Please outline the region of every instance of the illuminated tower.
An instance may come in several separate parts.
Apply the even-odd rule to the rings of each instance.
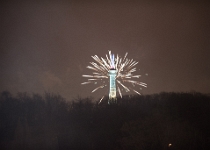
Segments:
[[[88,81],[81,83],[82,84],[91,84],[89,83],[97,84],[99,83],[96,88],[92,90],[92,93],[107,86],[107,78],[108,80],[110,85],[109,92],[109,97],[108,104],[116,104],[117,102],[117,98],[116,93],[118,92],[120,97],[122,98],[122,96],[121,89],[127,92],[132,91],[140,95],[141,95],[138,91],[130,87],[125,85],[129,83],[133,85],[134,88],[136,84],[137,85],[140,86],[147,87],[147,84],[145,83],[134,80],[132,79],[141,77],[141,75],[134,75],[133,73],[137,70],[135,66],[139,63],[138,62],[131,59],[126,58],[128,53],[127,52],[123,58],[121,57],[117,54],[116,58],[115,59],[115,55],[110,52],[112,51],[109,51],[109,55],[106,55],[106,58],[100,58],[96,55],[91,57],[96,61],[94,62],[90,62],[91,65],[86,67],[91,70],[94,71],[92,75],[83,75],[83,77],[85,77],[89,78]],[[104,95],[100,100],[99,103],[104,99]]]
[[[116,92],[116,70],[114,69],[110,69],[109,71],[110,85],[109,97],[108,104],[110,104],[117,103]]]

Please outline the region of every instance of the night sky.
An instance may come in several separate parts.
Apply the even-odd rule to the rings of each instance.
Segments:
[[[139,80],[148,84],[148,88],[143,88],[140,92],[143,94],[150,94],[162,92],[186,92],[195,91],[205,93],[210,93],[210,3],[202,1],[193,2],[189,1],[172,1],[168,2],[162,1],[120,1],[113,0],[109,2],[95,1],[79,1],[62,0],[64,1],[24,2],[1,2],[0,11],[0,91],[7,90],[14,94],[18,92],[40,93],[49,92],[58,93],[68,100],[70,100],[79,96],[84,97],[91,96],[96,98],[104,95],[108,95],[108,89],[103,89],[91,94],[95,85],[82,85],[80,84],[88,79],[82,77],[82,75],[92,73],[86,67],[92,59],[91,55],[97,55],[100,57],[105,57],[109,50],[116,54],[123,56],[128,51],[128,58],[132,58],[139,62],[137,74],[143,75]]]

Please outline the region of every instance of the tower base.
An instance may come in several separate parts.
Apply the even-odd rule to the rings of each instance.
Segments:
[[[113,104],[117,104],[117,98],[110,98],[108,101],[109,106],[110,105]]]

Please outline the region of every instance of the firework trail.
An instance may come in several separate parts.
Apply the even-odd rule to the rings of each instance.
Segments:
[[[117,91],[122,99],[122,92],[120,91],[126,90],[124,91],[128,92],[132,91],[140,95],[140,93],[136,90],[132,88],[125,85],[125,83],[131,83],[135,88],[135,85],[146,87],[147,87],[147,84],[145,83],[134,80],[132,79],[136,79],[142,76],[140,75],[136,75],[132,74],[136,71],[136,67],[135,67],[138,63],[139,62],[132,60],[134,59],[128,59],[127,57],[128,53],[127,52],[123,58],[120,58],[117,53],[116,59],[113,53],[112,55],[110,50],[109,52],[109,56],[106,55],[106,58],[100,58],[96,55],[91,57],[93,58],[95,62],[90,62],[91,65],[86,67],[94,72],[93,73],[92,75],[83,75],[83,77],[87,77],[89,79],[85,82],[81,83],[82,85],[86,84],[90,84],[92,83],[96,84],[99,82],[100,82],[100,86],[96,87],[92,92],[92,93],[98,90],[99,89],[106,87],[108,83],[105,83],[110,80],[105,81],[105,79],[108,79],[109,77],[109,71],[113,69],[116,70],[116,78],[115,78],[117,86]],[[100,101],[101,102],[104,97],[105,96],[103,96]]]

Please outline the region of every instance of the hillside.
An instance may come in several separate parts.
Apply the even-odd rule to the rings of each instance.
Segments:
[[[2,92],[0,96],[0,149],[49,149],[53,150],[76,149],[126,149],[163,150],[167,149],[190,150],[207,150],[210,146],[210,96],[203,94],[194,92],[188,93],[162,93],[150,95],[134,96],[126,96],[122,99],[118,98],[118,103],[115,105],[107,105],[107,98],[99,104],[88,98],[83,99],[79,98],[72,101],[66,101],[62,96],[48,93],[41,95],[37,94],[29,95],[26,93],[18,93],[17,96],[13,96],[8,92]]]

